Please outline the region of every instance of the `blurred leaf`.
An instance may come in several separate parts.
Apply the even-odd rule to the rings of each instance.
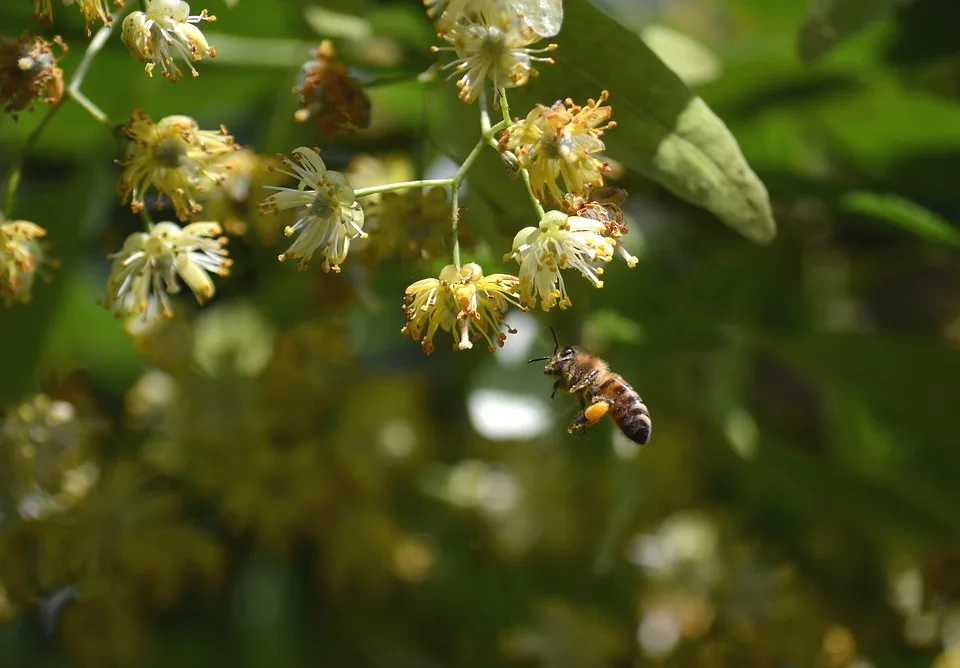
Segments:
[[[642,29],[641,36],[648,47],[689,86],[693,86],[715,80],[720,76],[722,68],[718,57],[703,45],[689,36],[665,26],[650,24]]]
[[[584,326],[584,338],[596,341],[604,345],[616,342],[631,344],[639,344],[643,337],[643,329],[640,324],[611,309],[603,309],[590,314]]]
[[[873,22],[886,16],[901,0],[809,0],[807,15],[800,29],[798,47],[801,59],[810,62],[822,57],[843,40],[855,34]]]
[[[882,195],[875,193],[858,191],[849,193],[842,198],[842,206],[846,211],[876,219],[912,233],[918,237],[960,249],[960,232],[947,221],[924,207],[896,195]]]

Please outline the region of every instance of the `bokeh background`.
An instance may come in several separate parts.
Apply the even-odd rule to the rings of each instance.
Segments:
[[[760,247],[627,168],[612,183],[629,191],[627,246],[641,258],[637,269],[611,264],[602,291],[573,280],[571,310],[507,314],[517,332],[500,352],[452,352],[443,338],[430,358],[400,333],[402,289],[448,261],[418,252],[430,217],[413,208],[407,233],[388,254],[357,245],[338,276],[276,262],[285,245],[276,223],[253,216],[254,193],[208,206],[229,207],[233,271],[206,308],[180,296],[176,317],[160,326],[134,329],[100,307],[112,251],[142,223],[116,202],[117,146],[111,134],[68,100],[29,156],[13,213],[48,229],[49,254],[61,261],[29,305],[0,309],[0,401],[6,426],[0,530],[0,665],[18,667],[101,666],[395,667],[812,666],[960,666],[960,258],[960,6],[954,0],[850,1],[836,25],[816,20],[837,3],[794,0],[607,0],[601,5],[649,44],[725,121],[770,193],[779,227],[775,242]],[[318,144],[331,168],[346,169],[360,157],[374,174],[445,175],[477,137],[476,109],[456,101],[454,86],[415,80],[434,63],[432,26],[413,0],[241,1],[233,7],[209,0],[218,22],[201,26],[219,55],[176,84],[147,77],[114,36],[95,61],[82,90],[118,125],[138,106],[154,117],[187,113],[208,129],[224,123],[242,146],[267,155]],[[605,422],[577,441],[563,431],[575,409],[527,359],[551,351],[550,325],[567,341],[602,355],[641,392],[653,415],[653,441],[643,449],[626,442]],[[462,226],[464,254],[491,271],[516,271],[501,260],[518,228],[534,223],[526,195],[489,150],[468,177]],[[372,125],[354,136],[326,143],[315,125],[294,121],[299,67],[324,37],[370,90]],[[56,31],[71,45],[62,67],[69,77],[87,44],[79,11],[55,3]],[[0,122],[0,168],[8,168],[44,111]],[[614,110],[644,92],[617,89],[618,73],[631,68],[627,49],[594,88],[567,92],[579,103],[608,87]],[[558,72],[592,61],[575,25],[559,35]],[[8,36],[35,29],[29,1],[0,3],[0,30]],[[34,467],[17,466],[13,426],[33,421],[37,449]]]

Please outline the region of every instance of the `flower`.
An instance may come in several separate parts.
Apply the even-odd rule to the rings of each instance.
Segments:
[[[454,68],[462,76],[456,85],[460,88],[459,99],[471,104],[478,96],[485,82],[489,80],[495,90],[524,85],[536,71],[531,64],[536,61],[552,64],[553,58],[538,57],[537,54],[555,50],[557,45],[551,44],[542,49],[530,49],[530,45],[541,39],[517,14],[506,11],[478,15],[473,22],[459,21],[440,35],[451,43],[452,47],[432,47],[433,52],[454,51],[458,58],[446,65],[442,69]]]
[[[520,288],[520,302],[523,306],[534,307],[539,296],[542,310],[547,311],[556,305],[563,309],[571,305],[560,270],[571,268],[577,270],[597,288],[603,287],[603,281],[598,278],[604,270],[597,264],[611,261],[616,243],[602,221],[589,218],[573,216],[555,210],[546,212],[538,227],[526,227],[516,235],[511,253],[505,255],[504,259],[514,258],[521,265],[519,274]]]
[[[567,194],[564,199],[564,211],[572,215],[599,221],[603,223],[608,235],[617,241],[628,233],[621,206],[627,195],[625,190],[614,188],[593,188],[587,197],[572,194]],[[626,262],[629,268],[634,268],[639,260],[628,252],[622,243],[618,243],[617,250]]]
[[[37,239],[46,235],[46,231],[33,223],[20,220],[0,224],[0,299],[7,307],[12,306],[14,302],[27,303],[30,299],[35,278],[39,266],[44,263],[44,253]]]
[[[173,222],[162,222],[153,226],[149,233],[139,232],[130,235],[119,252],[108,256],[114,261],[107,287],[107,296],[103,304],[108,308],[115,308],[118,314],[143,314],[144,318],[162,316],[171,317],[173,313],[168,295],[180,292],[178,276],[185,282],[201,305],[213,297],[215,289],[210,273],[226,276],[232,263],[223,247],[227,242],[226,237],[216,237],[223,231],[216,222],[197,222],[181,228]]]
[[[345,66],[337,60],[333,43],[325,39],[311,54],[314,59],[303,66],[304,77],[301,86],[294,91],[300,94],[302,107],[295,112],[295,119],[300,123],[313,117],[325,141],[330,141],[368,127],[370,123],[370,102],[360,82],[349,74]]]
[[[266,213],[302,207],[302,212],[295,224],[285,228],[284,233],[289,237],[300,231],[299,236],[287,250],[277,258],[282,262],[292,258],[302,258],[298,269],[305,270],[318,249],[324,258],[323,272],[340,272],[339,265],[346,259],[351,239],[367,237],[363,231],[364,215],[345,176],[338,172],[328,171],[316,148],[299,147],[292,152],[298,163],[282,155],[282,162],[293,171],[276,170],[300,180],[297,189],[265,185],[267,189],[279,191],[260,203],[261,210]]]
[[[444,267],[437,278],[423,279],[412,284],[406,289],[404,309],[408,322],[401,330],[401,334],[410,335],[413,340],[420,340],[423,351],[427,354],[434,352],[433,337],[438,329],[452,332],[455,351],[473,348],[472,340],[485,339],[491,352],[504,343],[507,334],[502,331],[503,315],[510,303],[519,307],[517,289],[519,278],[505,274],[484,275],[480,266],[470,262],[459,269],[453,264]],[[507,332],[516,333],[508,327]]]
[[[603,173],[609,170],[609,166],[591,155],[606,148],[600,137],[606,129],[615,128],[615,121],[607,122],[612,112],[611,106],[599,106],[610,95],[604,90],[597,101],[590,99],[585,107],[576,105],[569,99],[551,106],[537,105],[522,122],[518,120],[501,134],[499,145],[501,152],[511,151],[521,166],[529,171],[532,187],[543,202],[546,189],[557,202],[562,201],[563,196],[557,184],[557,177],[562,177],[566,190],[571,193],[585,195],[591,187],[603,185]]]
[[[108,2],[104,0],[64,0],[64,5],[77,4],[86,21],[86,32],[89,37],[91,33],[91,24],[98,19],[106,25],[110,25],[113,20],[108,8]],[[35,18],[48,25],[52,24],[53,18],[52,0],[33,0]],[[120,8],[124,7],[124,0],[114,0],[114,4]]]
[[[205,9],[198,15],[191,15],[188,3],[181,0],[145,0],[145,11],[133,11],[123,20],[121,39],[133,58],[141,62],[146,61],[145,70],[151,78],[154,67],[159,66],[163,76],[175,83],[183,73],[174,63],[174,56],[178,56],[187,63],[193,77],[200,75],[191,63],[201,60],[205,56],[216,57],[215,49],[209,45],[202,32],[194,25],[203,21],[215,21],[216,17],[208,15]]]
[[[171,200],[178,218],[183,222],[202,209],[195,199],[204,189],[204,179],[219,183],[225,178],[224,172],[230,167],[220,158],[239,148],[223,126],[217,131],[200,131],[197,122],[187,116],[177,115],[165,117],[155,125],[143,109],[135,109],[124,131],[131,140],[126,149],[125,160],[121,163],[124,168],[118,183],[118,192],[124,204],[129,198],[132,212],[137,213],[144,208],[143,197],[151,186]],[[162,207],[162,196],[157,200],[157,210]]]
[[[51,47],[53,43],[60,48],[61,54],[67,50],[67,46],[59,36],[54,37],[52,44],[41,37],[31,37],[26,33],[18,40],[13,40],[0,36],[0,101],[5,111],[12,114],[25,109],[32,110],[32,104],[37,101],[53,106],[58,105],[64,93],[63,72],[57,65],[59,57],[55,56]]]
[[[479,17],[490,16],[498,12],[508,11],[518,16],[528,26],[542,37],[551,37],[559,33],[563,17],[562,0],[424,0],[429,18],[435,20],[437,30],[440,34],[447,32],[459,21],[471,21]]]

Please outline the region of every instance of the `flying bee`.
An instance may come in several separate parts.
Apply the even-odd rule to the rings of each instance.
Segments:
[[[530,362],[547,361],[544,371],[545,375],[559,376],[553,386],[552,399],[558,390],[564,389],[578,396],[582,409],[571,421],[567,430],[571,435],[579,435],[609,413],[624,435],[636,444],[645,445],[649,440],[652,426],[649,412],[638,393],[620,376],[610,371],[605,361],[594,355],[569,347],[560,348],[555,332],[551,326],[555,345],[553,355],[529,360]]]

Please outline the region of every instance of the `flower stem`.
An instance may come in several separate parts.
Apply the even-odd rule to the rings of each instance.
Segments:
[[[447,179],[427,179],[401,182],[363,188],[355,191],[355,197],[359,198],[372,195],[396,190],[412,188],[420,188],[452,186],[455,180],[452,177]]]
[[[461,267],[460,258],[460,252],[458,231],[459,219],[459,184],[453,186],[452,191],[452,215],[451,219],[452,253],[452,257],[453,263],[459,272]]]
[[[142,208],[139,213],[141,219],[144,225],[145,231],[149,233],[152,229],[154,224],[152,219],[149,213],[146,208]]]

